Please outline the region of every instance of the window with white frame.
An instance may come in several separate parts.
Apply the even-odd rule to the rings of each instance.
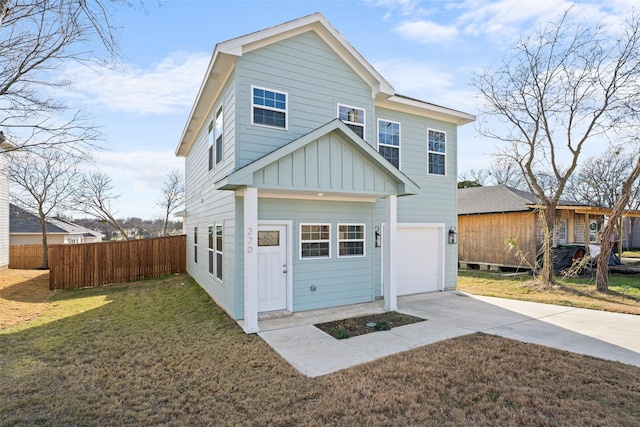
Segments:
[[[429,129],[428,132],[428,174],[445,175],[446,171],[445,165],[446,163],[446,134],[440,131]]]
[[[338,224],[338,257],[364,256],[365,226],[364,224]]]
[[[364,139],[365,115],[365,110],[360,108],[345,105],[341,104],[338,104],[338,118],[342,121],[360,137]]]
[[[397,168],[399,169],[400,153],[400,123],[396,122],[379,119],[378,122],[378,150],[383,157],[384,157]]]
[[[300,258],[304,259],[313,258],[330,258],[330,224],[300,224]]]
[[[255,124],[284,129],[287,129],[287,93],[258,87],[252,86],[252,115],[251,123]]]
[[[216,164],[220,163],[223,159],[223,110],[221,106],[216,113],[215,117],[214,130],[215,159]]]
[[[196,225],[194,228],[194,238],[193,236],[194,242],[194,263],[198,264],[198,228]]]
[[[223,225],[215,225],[215,239],[216,261],[216,278],[222,281],[223,279]]]
[[[568,228],[568,223],[566,219],[561,219],[560,221],[559,219],[558,234],[558,238],[559,244],[567,244],[568,242],[568,234],[567,236]]]
[[[214,227],[212,226],[208,226],[208,270],[211,275],[215,274],[214,273]]]
[[[214,123],[212,120],[209,124],[208,129],[208,169],[209,171],[213,169],[214,161],[214,148],[213,144],[214,138]]]

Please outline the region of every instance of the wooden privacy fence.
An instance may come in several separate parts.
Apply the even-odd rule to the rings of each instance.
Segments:
[[[158,277],[186,271],[186,235],[126,241],[63,245],[49,245],[50,289],[71,289],[138,280],[146,278]]]
[[[40,244],[31,244],[29,245],[10,245],[9,254],[9,268],[14,269],[37,269],[42,268],[44,262],[43,251],[43,246]]]

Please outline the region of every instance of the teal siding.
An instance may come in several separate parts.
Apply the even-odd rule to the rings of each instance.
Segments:
[[[279,190],[332,191],[330,192],[370,195],[393,193],[396,191],[396,183],[383,172],[381,168],[356,150],[354,146],[343,139],[338,133],[334,132],[323,137],[263,168],[254,173],[253,184],[259,188],[273,188],[277,186]]]
[[[365,109],[366,123],[365,140],[372,141],[374,135],[373,130],[374,105],[371,88],[361,79],[314,32],[308,32],[243,55],[238,61],[236,66],[237,90],[237,137],[240,142],[236,153],[237,166],[241,167],[336,118],[337,114],[337,104],[341,103]],[[251,84],[288,93],[288,130],[283,130],[251,125]]]
[[[221,97],[212,107],[204,127],[200,131],[197,139],[185,157],[185,177],[186,197],[185,201],[187,240],[187,271],[207,292],[219,305],[233,317],[237,316],[235,309],[236,292],[235,287],[235,231],[236,227],[235,216],[235,199],[233,193],[214,190],[214,182],[227,174],[229,169],[233,167],[235,147],[235,88],[232,82],[227,85]],[[224,133],[223,138],[224,160],[209,171],[208,166],[208,124],[221,104],[223,108]],[[208,225],[223,224],[223,283],[208,272]],[[198,226],[198,263],[194,263],[193,228]]]
[[[259,198],[258,216],[260,221],[267,220],[292,220],[293,282],[293,310],[298,311],[373,301],[375,297],[373,274],[374,259],[380,257],[380,248],[374,248],[372,223],[375,203],[301,200],[269,198]],[[300,242],[299,233],[300,223],[331,223],[331,259],[299,259]],[[351,223],[365,224],[365,257],[348,257],[338,258],[338,224]],[[237,197],[237,211],[240,224],[243,220],[243,198]],[[237,303],[235,307],[236,311],[243,311],[243,296],[240,289]],[[242,283],[243,273],[239,266],[237,270],[238,283]],[[243,248],[237,247],[236,252],[238,259],[242,258]],[[238,244],[242,244],[242,239],[237,237]],[[312,285],[316,287],[315,291],[310,290]]]
[[[401,123],[400,169],[421,188],[419,193],[411,196],[398,198],[398,223],[445,223],[445,235],[452,225],[457,227],[457,128],[455,124],[420,117],[380,108],[376,110],[376,119],[381,118],[396,121]],[[432,129],[446,132],[446,176],[427,175],[427,129]],[[455,288],[457,281],[457,245],[445,244],[445,289]],[[384,201],[378,201],[376,209],[376,219],[380,222],[384,222]],[[379,284],[379,264],[376,270]]]

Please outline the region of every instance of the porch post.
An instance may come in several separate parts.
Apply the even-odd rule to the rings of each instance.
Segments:
[[[397,195],[390,195],[385,197],[385,221],[383,245],[384,255],[383,265],[384,277],[384,308],[388,311],[397,311],[397,292],[394,268],[394,258],[396,254],[395,248],[396,242],[397,216]]]
[[[258,332],[258,274],[257,240],[258,222],[258,192],[257,188],[247,187],[244,192],[244,294],[244,332],[248,334]]]

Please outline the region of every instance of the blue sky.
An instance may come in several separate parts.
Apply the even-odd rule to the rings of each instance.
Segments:
[[[115,206],[119,217],[136,216],[150,219],[160,217],[162,211],[156,204],[164,178],[171,170],[184,168],[184,160],[173,155],[216,43],[266,28],[316,12],[321,12],[333,25],[394,87],[398,93],[477,115],[477,99],[470,83],[473,71],[496,65],[520,37],[531,34],[538,24],[556,20],[559,15],[573,5],[575,15],[588,23],[616,22],[628,13],[637,0],[580,1],[572,2],[560,0],[466,0],[460,1],[376,0],[322,1],[300,0],[277,1],[219,0],[162,0],[145,2],[143,6],[113,9],[112,23],[119,28],[122,64],[114,71],[97,71],[72,65],[64,71],[77,82],[68,94],[71,104],[84,107],[92,116],[94,123],[103,127],[105,151],[96,154],[95,167],[109,174],[120,197]],[[459,132],[459,171],[488,166],[496,143],[477,137],[474,125],[465,125]]]

